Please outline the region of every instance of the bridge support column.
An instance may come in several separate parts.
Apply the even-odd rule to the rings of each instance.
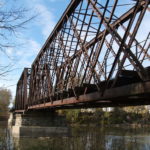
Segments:
[[[25,137],[46,137],[56,135],[65,135],[68,133],[68,129],[67,122],[65,117],[55,112],[39,111],[29,111],[29,112],[22,114],[24,113],[14,114],[10,114],[10,117],[8,123],[11,130],[13,136],[16,137],[24,136]]]

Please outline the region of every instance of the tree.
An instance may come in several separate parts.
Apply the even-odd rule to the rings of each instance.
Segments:
[[[146,109],[145,110],[145,106],[128,106],[130,107],[125,107],[124,110],[129,113],[131,113],[140,114],[145,113]]]
[[[2,88],[0,88],[0,114],[7,113],[9,104],[10,104],[10,101],[12,97],[10,90]]]
[[[16,7],[11,6],[11,2],[12,4],[17,3],[17,0],[13,0],[8,2],[9,1],[1,0],[0,1],[0,54],[3,53],[9,58],[9,56],[6,51],[7,47],[8,48],[17,46],[16,40],[17,38],[17,34],[21,29],[25,29],[25,28],[27,24],[28,23],[35,18],[36,15],[29,15],[30,10],[16,5]],[[10,64],[4,65],[0,64],[0,77],[2,77],[4,76],[12,70],[12,64]],[[8,6],[9,4],[10,6]],[[19,46],[19,43],[18,44]]]

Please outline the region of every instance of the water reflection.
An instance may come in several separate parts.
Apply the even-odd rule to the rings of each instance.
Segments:
[[[2,141],[0,141],[0,149],[5,150],[7,146],[7,150],[60,150],[150,150],[150,129],[146,129],[116,128],[112,128],[90,127],[72,127],[70,131],[70,134],[65,136],[59,137],[56,136],[44,138],[12,138],[12,136],[1,127],[0,137],[2,137],[6,136],[5,141],[6,139],[5,143],[7,143],[6,147],[2,147]]]

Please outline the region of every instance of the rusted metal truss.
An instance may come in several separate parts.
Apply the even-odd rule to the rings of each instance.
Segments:
[[[26,90],[23,89],[27,86],[24,82],[30,74],[25,71],[18,82],[16,100],[16,109],[24,109],[27,103],[30,108],[35,105],[44,104],[48,102],[52,104],[58,100],[63,103],[63,99],[74,97],[77,101],[80,95],[86,94],[98,91],[102,96],[105,95],[106,90],[131,83],[148,81],[150,79],[149,70],[150,62],[149,64],[150,56],[150,32],[144,33],[140,32],[143,40],[141,41],[138,35],[138,32],[144,16],[149,10],[148,6],[150,2],[149,0],[138,0],[134,1],[130,0],[102,0],[104,1],[96,0],[72,0],[51,34],[42,48],[32,65],[31,69],[29,94]],[[29,96],[24,97],[23,93]]]
[[[24,70],[17,84],[16,92],[15,105],[15,109],[18,110],[23,110],[27,109],[28,105],[28,97],[30,80],[31,70],[30,68],[24,68]]]

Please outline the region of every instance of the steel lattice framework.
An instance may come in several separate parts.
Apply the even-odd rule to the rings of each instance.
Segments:
[[[16,92],[15,107],[16,110],[23,110],[27,109],[28,105],[28,99],[29,87],[30,81],[31,69],[29,68],[24,68],[24,71],[23,71],[21,76],[17,84]]]
[[[72,0],[64,13],[47,40],[32,65],[30,79],[30,89],[26,97],[27,105],[28,109],[32,108],[36,105],[49,103],[49,106],[60,106],[61,102],[63,106],[63,100],[73,97],[78,101],[80,96],[83,95],[94,92],[99,92],[101,97],[109,90],[122,85],[131,83],[142,82],[144,83],[150,79],[149,68],[150,52],[150,35],[149,31],[141,35],[143,40],[141,41],[138,35],[139,27],[147,11],[148,14],[150,1],[148,0],[134,0],[136,1],[128,0],[83,0]],[[25,109],[18,102],[20,98],[19,90],[24,84],[19,81],[16,96],[18,101],[16,101],[20,107],[16,107],[16,109]],[[26,75],[24,79],[21,76],[20,80],[27,80]],[[70,102],[73,103],[70,98]]]

